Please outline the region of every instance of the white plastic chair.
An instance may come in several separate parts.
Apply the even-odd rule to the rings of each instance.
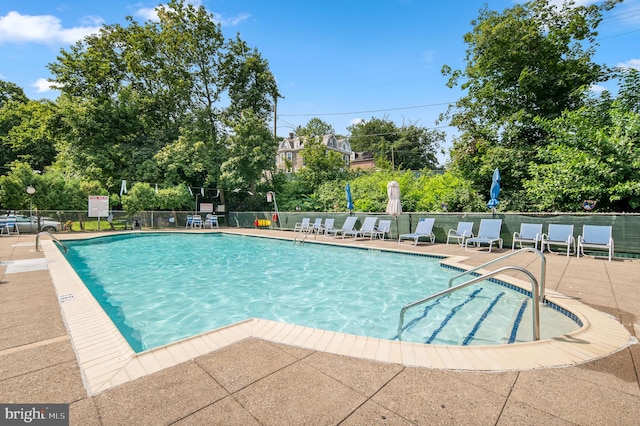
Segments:
[[[388,237],[390,232],[391,226],[391,220],[384,219],[379,221],[378,225],[375,230],[372,234],[372,239],[376,237],[382,239],[380,240],[384,240],[386,234]]]
[[[216,215],[208,214],[207,214],[205,218],[204,224],[204,228],[209,228],[213,229],[213,227],[219,228],[219,225],[218,220]]]
[[[3,234],[6,229],[7,234],[10,235],[12,231],[13,232],[18,235],[20,234],[16,216],[14,214],[10,214],[6,216],[2,230]]]
[[[342,233],[342,237],[349,236],[354,236],[354,239],[357,239],[359,237],[363,237],[369,236],[371,240],[375,231],[377,219],[376,217],[365,217],[365,218],[360,229],[356,230],[354,229],[350,231],[346,231]]]
[[[334,229],[334,223],[335,219],[333,218],[326,218],[324,224],[322,225],[320,229],[320,233],[326,235],[326,234]]]
[[[474,223],[472,222],[458,222],[457,229],[449,229],[447,236],[447,245],[451,239],[455,239],[460,246],[464,246],[466,239],[474,236],[472,231]]]
[[[604,249],[608,250],[608,260],[611,261],[614,251],[614,241],[612,237],[612,226],[583,225],[582,235],[578,235],[577,254],[578,259],[582,253],[584,257],[584,249],[585,247],[589,248]]]
[[[195,228],[202,229],[203,222],[202,219],[201,215],[194,215],[193,214],[191,227],[195,229]]]
[[[483,244],[488,244],[490,253],[492,249],[493,243],[497,242],[499,244],[499,248],[502,249],[503,245],[503,240],[500,236],[502,221],[502,219],[481,219],[481,220],[477,237],[468,238],[465,243],[465,250],[468,250],[468,244],[474,244],[479,247]]]
[[[326,234],[333,234],[334,238],[341,234],[345,232],[349,232],[354,230],[355,225],[358,218],[355,216],[348,216],[345,220],[345,221],[342,227],[337,229],[335,228],[326,231]]]
[[[408,239],[413,240],[413,245],[417,245],[420,238],[428,238],[433,245],[435,242],[435,235],[432,231],[435,220],[435,218],[422,218],[418,223],[413,233],[399,235],[398,244],[403,244],[401,240]]]
[[[310,226],[310,218],[303,218],[301,222],[296,223],[294,227],[294,231],[308,231],[308,230]]]
[[[519,232],[514,232],[513,237],[512,247],[512,251],[515,250],[515,246],[516,242],[519,243],[520,248],[523,248],[522,243],[533,243],[535,249],[538,249],[538,245],[542,240],[542,224],[521,223]]]
[[[322,218],[315,218],[314,223],[310,225],[308,230],[306,231],[309,233],[313,233],[317,234],[321,232],[322,226]]]
[[[575,251],[575,239],[573,235],[574,225],[558,224],[549,224],[547,234],[543,234],[542,241],[542,252],[544,252],[545,248],[551,253],[553,253],[550,246],[567,246],[567,258]]]

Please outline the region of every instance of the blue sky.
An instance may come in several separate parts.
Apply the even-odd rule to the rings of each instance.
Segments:
[[[457,89],[448,89],[440,70],[445,63],[455,69],[463,68],[466,47],[462,36],[472,28],[470,23],[484,4],[499,12],[514,5],[514,0],[460,0],[438,1],[412,0],[324,0],[320,1],[290,0],[271,1],[257,0],[192,0],[193,4],[205,6],[221,24],[226,38],[235,37],[236,33],[251,46],[257,48],[268,61],[284,99],[278,100],[277,125],[279,135],[286,135],[293,127],[306,124],[314,116],[332,125],[338,134],[348,135],[347,127],[358,119],[385,118],[394,121],[398,126],[409,123],[434,129],[437,116],[446,110],[446,106],[462,95]],[[30,99],[56,98],[58,92],[48,89],[45,81],[50,75],[46,66],[55,60],[61,48],[66,49],[77,40],[105,24],[125,23],[125,16],[132,16],[140,23],[152,17],[156,1],[117,0],[103,1],[71,0],[1,0],[0,5],[0,79],[20,85]],[[600,27],[599,47],[595,60],[608,65],[625,65],[640,69],[640,0],[627,0],[606,15]],[[450,140],[456,129],[443,127]],[[581,4],[590,4],[594,0],[577,0]],[[603,87],[614,90],[616,85],[609,83]]]

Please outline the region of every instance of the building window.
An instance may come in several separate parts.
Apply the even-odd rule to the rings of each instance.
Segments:
[[[287,173],[292,173],[293,171],[293,156],[292,152],[287,152],[286,154],[286,158],[287,160],[285,164],[288,166],[287,169]]]

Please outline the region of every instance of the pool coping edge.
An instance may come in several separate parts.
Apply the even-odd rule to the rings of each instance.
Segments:
[[[477,346],[456,346],[432,345],[379,339],[334,332],[261,319],[249,319],[157,348],[139,353],[134,352],[52,241],[42,241],[42,247],[48,262],[49,272],[57,294],[62,315],[76,355],[85,387],[89,395],[95,395],[113,387],[176,365],[248,338],[258,338],[277,343],[341,355],[408,366],[467,371],[501,371],[570,366],[594,360],[612,354],[636,342],[623,325],[611,316],[558,293],[546,291],[548,298],[579,317],[584,326],[575,332],[553,339],[507,345]],[[509,276],[499,276],[500,280],[526,288],[527,283]],[[462,265],[449,256],[447,263],[469,270],[469,265]]]

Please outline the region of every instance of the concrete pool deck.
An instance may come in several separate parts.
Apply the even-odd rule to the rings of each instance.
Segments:
[[[491,371],[462,371],[457,355],[448,351],[430,367],[421,366],[419,353],[412,364],[404,359],[382,361],[351,356],[358,353],[329,350],[354,344],[324,343],[326,350],[282,343],[286,338],[268,335],[263,338],[253,325],[245,338],[219,344],[220,350],[198,352],[196,348],[187,349],[186,359],[172,359],[173,366],[137,376],[136,380],[121,382],[93,390],[85,371],[92,368],[91,362],[78,361],[84,348],[73,345],[61,312],[67,302],[60,303],[51,279],[57,263],[35,249],[35,235],[0,237],[0,403],[70,403],[71,424],[430,424],[550,424],[637,424],[640,407],[640,352],[638,344],[622,345],[620,349],[598,348],[604,355],[585,358],[584,341],[569,342],[579,349],[575,359],[556,368],[516,367],[501,364]],[[582,258],[547,255],[547,290],[564,295],[569,303],[574,299],[619,321],[628,335],[637,337],[640,327],[640,259],[624,259]],[[416,247],[401,246],[403,250],[454,256],[461,265],[476,266],[507,253],[507,249],[493,253],[468,252],[454,244],[422,244]],[[292,232],[239,229],[224,231],[292,238]],[[356,241],[357,246],[399,249],[395,241]],[[89,326],[77,333],[100,339],[104,332]],[[536,274],[535,258],[522,258],[513,263],[529,266]],[[82,238],[91,234],[57,234],[57,238]],[[487,363],[499,364],[500,355],[486,355]],[[325,241],[354,244],[353,239]],[[526,350],[517,355],[521,358],[536,351]]]

